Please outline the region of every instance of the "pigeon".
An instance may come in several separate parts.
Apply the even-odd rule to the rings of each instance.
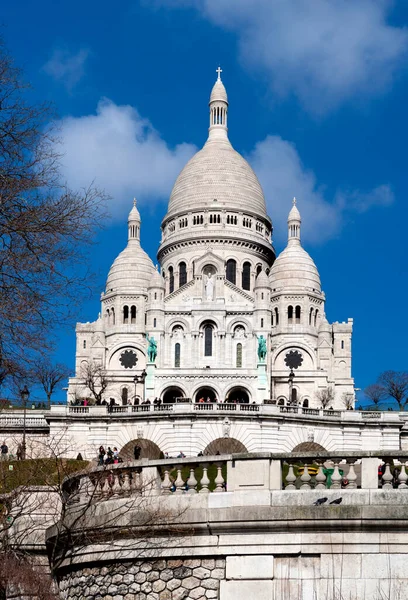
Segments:
[[[330,504],[334,504],[338,505],[341,504],[342,500],[342,497],[341,497],[337,499],[336,499],[331,502],[330,503]]]
[[[321,498],[316,500],[313,504],[316,506],[319,506],[325,503],[328,499],[326,496],[325,498]]]

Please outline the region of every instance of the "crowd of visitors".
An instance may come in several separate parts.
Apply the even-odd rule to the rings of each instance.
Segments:
[[[116,446],[112,450],[110,446],[108,447],[106,451],[103,445],[100,445],[98,453],[98,466],[113,464],[118,464],[119,462],[123,462],[122,458],[119,456],[119,452]]]

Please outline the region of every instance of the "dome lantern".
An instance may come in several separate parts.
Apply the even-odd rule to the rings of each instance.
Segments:
[[[227,123],[228,103],[228,99],[225,87],[221,79],[221,74],[222,70],[219,66],[216,71],[218,76],[211,92],[209,105],[210,109],[210,118],[209,137],[227,137]]]
[[[294,243],[300,243],[300,233],[301,217],[298,209],[296,205],[296,199],[294,196],[293,201],[293,205],[291,210],[288,216],[288,242]]]
[[[141,221],[140,214],[136,206],[137,202],[135,197],[133,201],[133,206],[129,214],[128,219],[128,242],[136,242],[140,244],[140,227]]]

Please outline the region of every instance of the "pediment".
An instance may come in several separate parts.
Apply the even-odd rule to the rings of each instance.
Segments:
[[[225,270],[225,262],[223,258],[217,254],[210,248],[204,255],[194,261],[194,271],[195,275],[202,275],[204,270],[206,266],[210,266],[214,267],[218,275],[223,275]]]

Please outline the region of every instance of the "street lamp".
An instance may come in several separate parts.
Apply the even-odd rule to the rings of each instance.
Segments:
[[[146,370],[143,370],[141,374],[139,375],[135,375],[133,379],[135,386],[135,400],[136,402],[137,392],[137,384],[140,383],[144,384],[144,383],[145,380],[147,375]],[[144,402],[144,385],[143,386],[142,402],[143,400]]]
[[[21,456],[24,461],[26,457],[26,412],[27,404],[30,394],[26,384],[23,389],[19,392],[23,403],[23,436],[21,450]]]
[[[293,371],[293,369],[291,369],[288,380],[289,388],[289,403],[287,404],[292,405],[293,403],[293,382],[295,375]]]

